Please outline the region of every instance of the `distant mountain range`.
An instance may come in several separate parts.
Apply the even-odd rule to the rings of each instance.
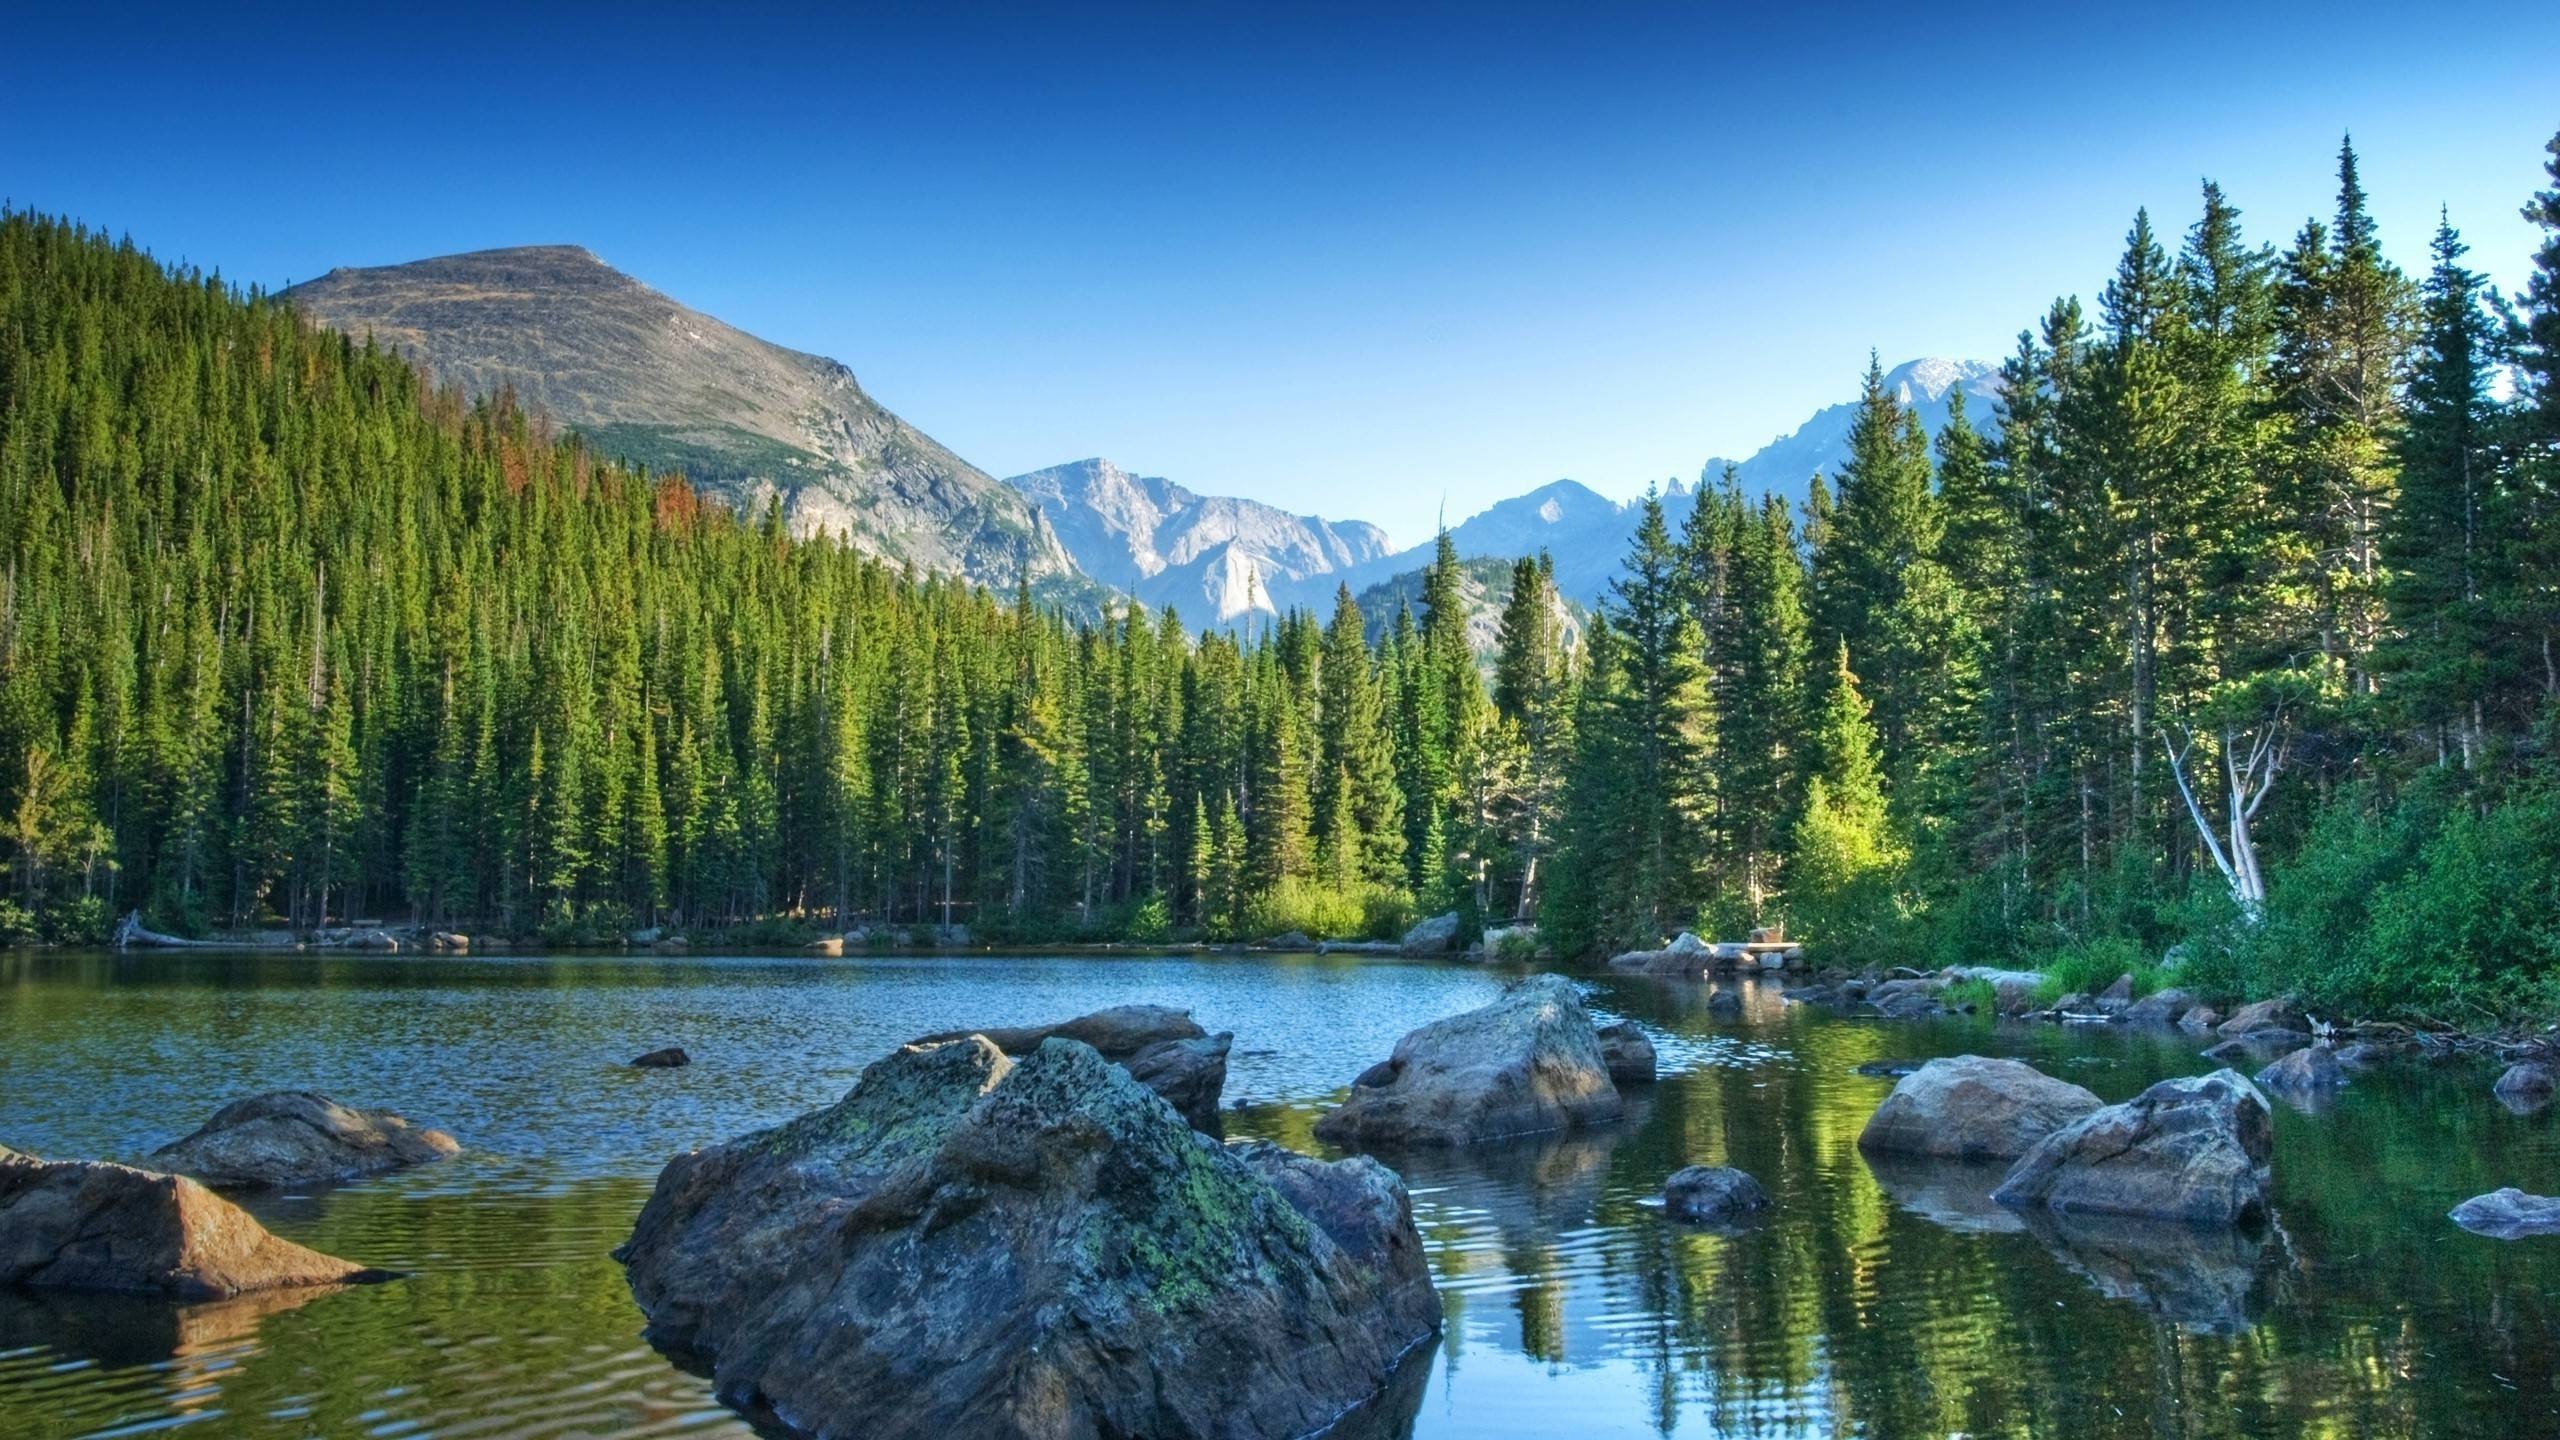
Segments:
[[[1204,497],[1163,478],[1136,476],[1105,459],[1089,459],[1017,476],[1005,482],[1031,500],[1087,576],[1155,607],[1174,605],[1184,616],[1226,624],[1275,606],[1275,597],[1384,556],[1391,549],[1385,531],[1365,522],[1333,522],[1237,497]]]
[[[1392,551],[1384,531],[1365,522],[1298,515],[1250,498],[1203,495],[1169,479],[1135,475],[1102,458],[1081,460],[997,481],[875,402],[842,362],[779,347],[671,300],[574,246],[489,250],[383,267],[337,270],[281,293],[316,322],[402,350],[436,379],[482,397],[504,390],[619,459],[684,472],[706,491],[750,510],[778,500],[795,532],[832,534],[875,554],[1004,589],[1027,580],[1045,594],[1092,603],[1111,591],[1220,626],[1298,606],[1327,610],[1338,585],[1382,607],[1431,559],[1432,543]],[[1602,599],[1629,546],[1638,508],[1564,478],[1489,507],[1451,530],[1462,557],[1501,561],[1544,550],[1554,558],[1559,592],[1581,606]],[[1856,403],[1842,401],[1734,465],[1744,491],[1801,499],[1813,472],[1837,473]],[[1895,366],[1885,381],[1935,435],[1961,389],[1978,424],[1989,425],[2000,384],[1992,365],[1932,358]],[[1662,497],[1675,527],[1695,504],[1696,487],[1676,482]],[[1704,464],[1700,483],[1719,484],[1726,460]]]
[[[1461,555],[1514,557],[1544,550],[1554,559],[1559,592],[1588,606],[1601,600],[1620,569],[1637,523],[1640,502],[1610,500],[1578,481],[1557,480],[1521,496],[1501,501],[1452,528],[1451,534]],[[1776,493],[1800,503],[1813,473],[1838,474],[1857,404],[1853,399],[1826,408],[1735,467],[1744,494]],[[1946,425],[1953,391],[1964,390],[1971,422],[1988,427],[2001,388],[1997,368],[1982,362],[1921,359],[1895,367],[1885,375],[1886,388],[1916,410],[1933,438]],[[1355,568],[1344,577],[1356,590],[1428,562],[1436,539]],[[1676,483],[1663,494],[1667,517],[1675,532],[1694,507],[1698,487]],[[1700,485],[1720,485],[1727,461],[1712,458],[1701,467]],[[1306,603],[1304,591],[1283,591],[1282,603]]]

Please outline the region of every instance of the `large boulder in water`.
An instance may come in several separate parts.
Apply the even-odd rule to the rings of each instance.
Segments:
[[[1454,911],[1423,919],[1410,928],[1401,941],[1401,952],[1408,956],[1425,956],[1448,954],[1456,949],[1461,926],[1460,916]]]
[[[1051,1038],[1071,1039],[1091,1047],[1106,1059],[1120,1064],[1165,1099],[1205,1134],[1223,1135],[1220,1103],[1233,1034],[1208,1035],[1187,1011],[1148,1003],[1112,1007],[1054,1024],[937,1033],[909,1043],[919,1046],[950,1043],[976,1035],[987,1039],[1011,1058],[1028,1056]]]
[[[2493,1093],[2512,1110],[2529,1112],[2547,1105],[2554,1095],[2555,1078],[2551,1070],[2543,1064],[2528,1060],[2512,1064],[2495,1082]]]
[[[2176,1024],[2182,1016],[2195,1008],[2195,1000],[2189,993],[2179,988],[2172,987],[2157,991],[2143,999],[2130,1003],[2118,1016],[2124,1023],[2138,1025],[2167,1026]]]
[[[2046,1138],[2019,1160],[1993,1196],[2002,1205],[2213,1224],[2254,1224],[2267,1219],[2273,1127],[2268,1100],[2246,1078],[2227,1068],[2205,1076],[2161,1081],[2130,1101],[2102,1108]]]
[[[2046,1075],[2021,1061],[1975,1056],[1934,1059],[1901,1078],[1859,1136],[1858,1145],[1866,1150],[1974,1160],[2016,1158],[2057,1130],[2101,1108],[2103,1100],[2083,1087]]]
[[[2346,1086],[2348,1079],[2331,1047],[2323,1043],[2315,1043],[2293,1051],[2260,1070],[2255,1081],[2261,1088],[2300,1094],[2321,1094]]]
[[[1091,1047],[1107,1059],[1124,1060],[1149,1046],[1170,1041],[1202,1038],[1207,1032],[1184,1010],[1153,1004],[1131,1004],[1111,1007],[1065,1021],[1044,1025],[949,1031],[921,1037],[909,1044],[919,1046],[947,1043],[980,1035],[1011,1057],[1027,1056],[1050,1038],[1072,1039]]]
[[[1362,1075],[1344,1104],[1316,1122],[1316,1135],[1335,1144],[1384,1147],[1460,1144],[1610,1123],[1619,1118],[1622,1103],[1574,984],[1561,976],[1543,975],[1521,980],[1491,1004],[1421,1026],[1401,1039],[1390,1058]]]
[[[1231,1150],[1190,1129],[1166,1103],[1084,1044],[1056,1038],[1015,1064],[983,1038],[905,1049],[871,1066],[839,1104],[670,1162],[620,1256],[656,1343],[707,1362],[723,1400],[769,1410],[804,1434],[877,1440],[1084,1436],[1273,1437],[1309,1435],[1384,1387],[1399,1358],[1437,1331],[1440,1312],[1401,1182],[1365,1158],[1328,1165],[1260,1146]]]
[[[2218,1026],[2218,1033],[2226,1037],[2236,1038],[2265,1033],[2305,1031],[2305,1022],[2298,1006],[2288,997],[2279,997],[2244,1005]]]
[[[106,1162],[46,1161],[0,1149],[0,1288],[15,1286],[152,1295],[201,1302],[271,1289],[348,1284],[391,1278],[388,1274],[322,1254],[274,1236],[245,1212],[192,1179]]]
[[[236,1101],[220,1109],[195,1133],[151,1153],[150,1162],[166,1172],[188,1175],[216,1188],[274,1188],[340,1181],[448,1158],[462,1149],[451,1135],[415,1124],[394,1111],[357,1109],[309,1091],[280,1091]]]
[[[1223,1033],[1212,1036],[1163,1041],[1140,1050],[1123,1062],[1131,1076],[1173,1106],[1193,1128],[1215,1137],[1224,1135],[1220,1104],[1233,1035]]]

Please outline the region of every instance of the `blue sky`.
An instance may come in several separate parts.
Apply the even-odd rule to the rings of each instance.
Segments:
[[[2518,214],[2560,115],[2560,7],[2323,5],[1767,7],[1259,5],[922,6],[705,18],[705,7],[480,12],[448,4],[359,19],[333,9],[227,14],[12,5],[0,44],[0,192],[258,284],[493,245],[574,241],[680,300],[782,343],[843,358],[884,402],[999,476],[1096,453],[1191,485],[1384,524],[1400,541],[1561,475],[1619,496],[1756,446],[1852,389],[1868,353],[1996,358],[2056,293],[2096,294],[2137,205],[2173,235],[2191,219],[2200,178],[2219,179],[2258,237],[2281,242],[2331,201],[2337,138],[2352,129],[2388,246],[2415,270],[2441,202],[2498,282],[2518,283],[2531,239]]]

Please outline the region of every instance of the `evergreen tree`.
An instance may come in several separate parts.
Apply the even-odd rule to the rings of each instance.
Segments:
[[[2485,280],[2460,264],[2466,248],[2448,220],[2441,220],[2432,245],[2434,264],[2423,286],[2423,326],[2416,348],[2404,427],[2398,436],[2399,498],[2382,539],[2392,631],[2378,664],[2394,677],[2395,710],[2429,743],[2439,764],[2454,759],[2467,771],[2482,762],[2491,696],[2509,691],[2513,678],[2493,673],[2500,659],[2494,601],[2504,589],[2490,532],[2497,506],[2489,372],[2498,339],[2484,301]]]

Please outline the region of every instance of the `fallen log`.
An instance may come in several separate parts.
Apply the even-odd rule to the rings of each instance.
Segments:
[[[200,941],[165,934],[148,929],[141,921],[139,910],[127,914],[119,923],[113,937],[114,948],[120,951],[138,946],[150,948],[225,948],[218,942]]]

